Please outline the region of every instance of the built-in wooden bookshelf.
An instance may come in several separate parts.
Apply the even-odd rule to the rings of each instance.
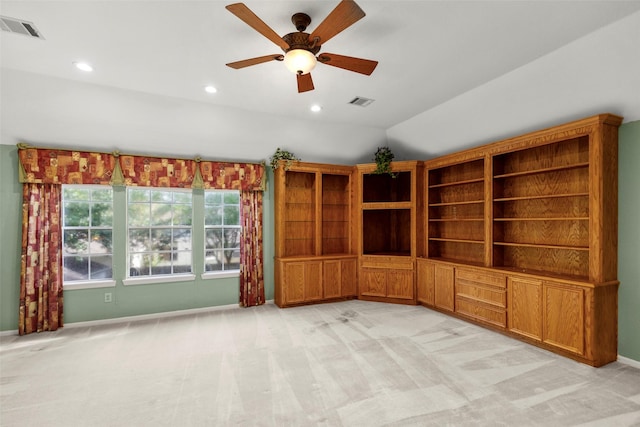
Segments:
[[[280,307],[316,302],[355,297],[357,286],[357,257],[353,243],[354,228],[352,224],[353,212],[353,167],[301,162],[294,162],[288,167],[283,161],[275,172],[275,215],[276,243],[275,302]]]
[[[598,367],[617,358],[617,130],[622,121],[620,117],[604,114],[425,161],[426,181],[425,256],[417,259],[417,279],[418,299],[421,303],[503,331],[513,336]]]
[[[430,169],[425,173],[428,203],[426,215],[427,241],[427,257],[445,260],[460,261],[483,265],[485,256],[485,192],[484,157],[473,160],[442,167]]]
[[[416,303],[415,282],[415,260],[418,253],[418,241],[422,239],[423,229],[417,225],[421,218],[422,166],[418,161],[392,162],[390,174],[375,174],[376,165],[372,164],[357,165],[357,204],[358,210],[357,225],[359,248],[359,298],[368,300],[412,304]]]

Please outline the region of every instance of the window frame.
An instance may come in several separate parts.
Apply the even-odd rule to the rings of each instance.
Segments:
[[[240,262],[237,269],[224,270],[218,270],[206,271],[207,265],[206,259],[207,257],[207,251],[212,249],[207,249],[207,237],[206,239],[207,230],[212,229],[220,229],[224,232],[225,227],[224,220],[224,214],[222,215],[223,221],[223,225],[207,225],[206,220],[207,208],[206,197],[207,193],[235,193],[238,197],[238,225],[228,226],[226,228],[234,228],[240,230],[240,235],[241,237],[243,232],[242,221],[242,214],[241,209],[242,205],[241,190],[223,189],[205,189],[203,196],[203,233],[204,237],[203,242],[202,264],[203,272],[200,277],[203,279],[233,278],[240,276],[241,270]],[[224,207],[227,206],[224,202],[224,195],[221,207],[224,213]],[[241,244],[241,240],[237,249],[240,252]],[[237,206],[233,205],[229,204],[228,206]],[[224,251],[225,247],[220,249]]]
[[[112,288],[116,286],[116,280],[114,277],[114,271],[115,257],[113,251],[115,231],[114,223],[115,211],[114,201],[115,197],[113,187],[109,186],[88,184],[62,184],[60,224],[61,230],[61,243],[62,249],[61,253],[62,273],[62,286],[64,290],[83,289]],[[110,230],[112,242],[110,255],[111,257],[111,278],[107,279],[89,279],[66,281],[64,277],[65,243],[65,230],[86,229],[90,234],[92,230]],[[93,226],[90,221],[87,226],[66,226],[66,214],[65,203],[70,200],[67,200],[64,195],[66,188],[76,188],[80,190],[87,190],[92,191],[96,189],[104,190],[108,188],[111,192],[111,213],[112,217],[111,226]],[[91,199],[86,202],[90,205],[90,216],[91,214],[91,206],[97,202]],[[89,270],[91,267],[91,253],[87,254],[89,260]]]
[[[126,187],[125,194],[125,234],[126,238],[125,271],[122,280],[123,285],[127,286],[192,281],[196,278],[194,260],[194,248],[193,244],[195,207],[194,204],[194,194],[192,189],[156,187],[139,187]],[[130,276],[131,268],[130,262],[131,256],[129,211],[131,203],[129,200],[129,192],[134,190],[159,191],[168,191],[174,193],[182,193],[189,194],[191,199],[190,206],[191,210],[190,232],[190,272],[178,273],[173,272],[168,274],[150,274],[138,276]],[[186,225],[170,225],[154,226],[150,225],[145,227],[138,226],[132,227],[151,230],[155,228],[168,228],[172,230],[176,228],[187,228]],[[149,201],[140,204],[146,203],[148,206],[155,202],[150,197]],[[177,204],[173,199],[171,205]],[[157,251],[147,251],[150,253],[157,253]]]

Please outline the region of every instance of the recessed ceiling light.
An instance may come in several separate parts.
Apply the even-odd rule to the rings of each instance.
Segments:
[[[89,64],[84,62],[73,62],[73,65],[80,70],[87,72],[89,72],[93,71],[93,67]]]
[[[322,109],[323,108],[319,105],[312,105],[310,108],[311,111],[314,112],[320,112]]]
[[[215,87],[208,85],[210,86],[205,86],[204,89],[206,92],[212,94],[217,92],[217,89]]]

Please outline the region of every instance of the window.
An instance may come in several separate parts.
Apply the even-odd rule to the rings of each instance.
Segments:
[[[240,270],[240,239],[241,235],[240,214],[240,196],[239,191],[207,190],[205,194],[205,272],[211,272],[235,270]]]
[[[62,219],[63,239],[63,283],[86,281],[112,280],[112,251],[113,235],[112,231],[113,213],[113,193],[111,187],[98,187],[83,185],[63,185],[62,197],[63,209]]]
[[[181,274],[192,272],[192,194],[190,190],[127,188],[128,224],[128,277]]]

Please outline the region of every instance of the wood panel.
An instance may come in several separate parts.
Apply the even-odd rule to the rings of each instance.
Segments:
[[[436,265],[434,271],[434,285],[435,289],[434,294],[434,304],[436,307],[450,311],[454,311],[455,307],[454,302],[454,268],[446,265]]]
[[[494,264],[498,266],[523,272],[554,274],[563,276],[567,276],[578,279],[583,279],[588,276],[589,260],[589,252],[582,250],[529,247],[521,246],[494,246]]]
[[[434,275],[435,273],[435,264],[423,259],[418,259],[417,264],[416,285],[417,299],[419,302],[433,306],[434,302],[435,287],[434,283],[435,279]]]
[[[525,279],[516,277],[509,277],[507,281],[508,293],[508,327],[510,331],[538,341],[542,340],[542,280]]]
[[[545,282],[543,288],[543,341],[548,344],[582,355],[584,351],[584,330],[585,326],[584,309],[584,289],[551,282]]]
[[[391,298],[408,299],[413,299],[415,294],[414,288],[413,271],[414,270],[394,269],[392,270],[387,270],[387,297]]]
[[[305,262],[288,262],[284,264],[284,283],[283,287],[284,291],[284,298],[283,305],[301,303],[305,301]]]
[[[323,263],[323,283],[324,299],[340,297],[342,294],[341,284],[342,286],[342,281],[341,260],[325,260]]]
[[[384,269],[372,268],[362,268],[360,272],[360,294],[366,296],[387,297],[387,283],[386,272]]]
[[[346,297],[352,297],[357,295],[357,260],[355,257],[351,259],[345,259],[341,260],[341,296]]]

